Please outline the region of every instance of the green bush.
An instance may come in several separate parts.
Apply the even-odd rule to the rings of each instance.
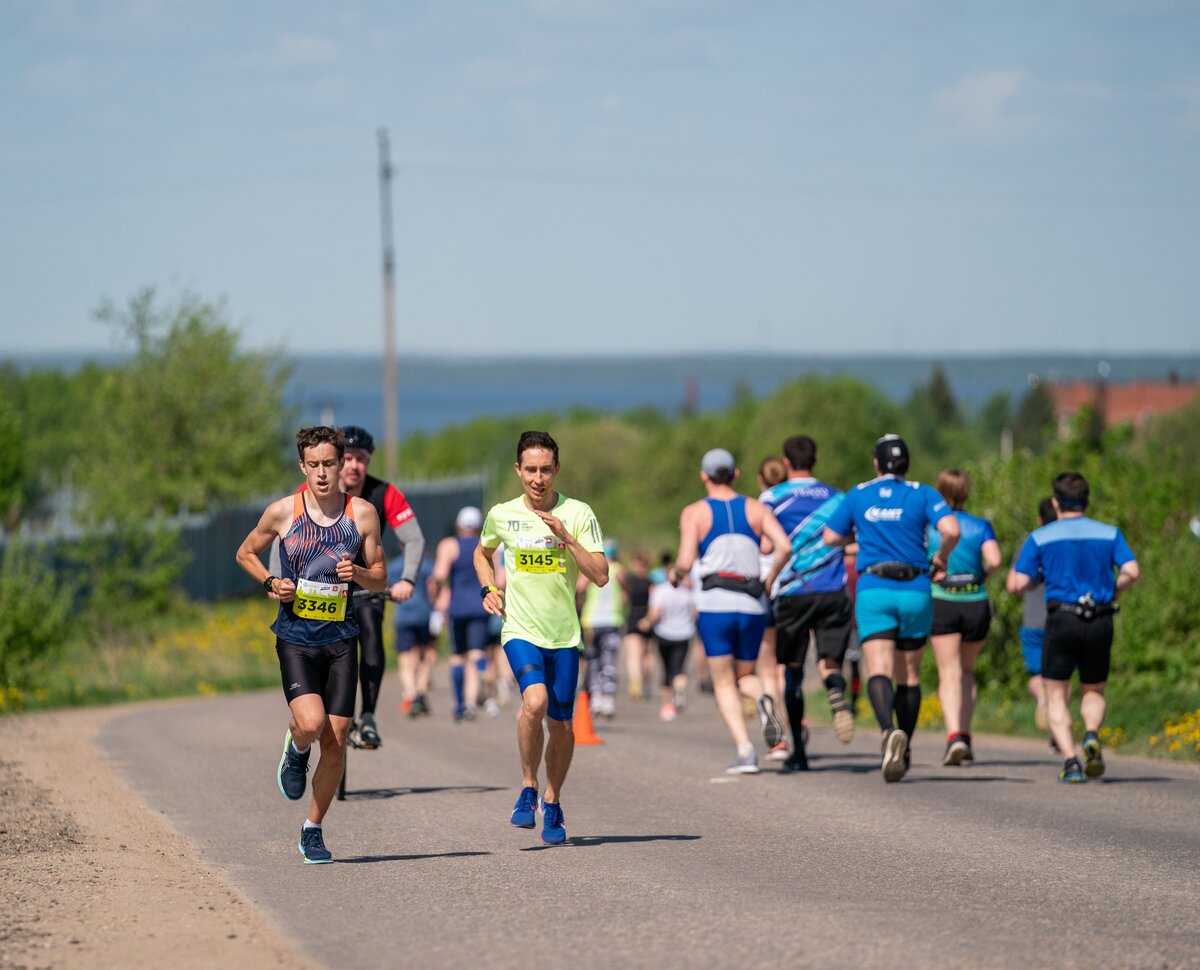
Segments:
[[[10,542],[3,552],[3,563],[0,567],[0,687],[22,691],[38,684],[40,670],[53,661],[61,649],[69,631],[72,612],[73,590],[57,578],[41,557],[41,551],[25,543]]]

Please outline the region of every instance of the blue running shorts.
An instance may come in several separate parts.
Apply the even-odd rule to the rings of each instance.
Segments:
[[[919,646],[929,637],[933,619],[933,602],[929,590],[871,588],[858,591],[855,604],[855,617],[860,640],[864,642],[871,639],[895,639],[900,646],[900,641],[920,641]]]
[[[559,721],[571,721],[578,682],[580,652],[578,648],[564,648],[552,649],[539,647],[526,640],[513,639],[504,644],[505,654],[522,694],[530,685],[541,684],[547,686],[548,700],[547,717]]]
[[[395,633],[394,648],[398,654],[411,650],[414,646],[421,647],[428,646],[433,640],[428,623],[415,626],[399,625],[394,626]]]
[[[1029,676],[1040,676],[1042,668],[1042,660],[1044,633],[1044,628],[1032,628],[1022,627],[1020,631],[1022,650],[1026,671]]]
[[[706,657],[734,656],[737,661],[757,661],[766,621],[766,615],[731,612],[699,612],[697,620],[697,630],[702,640]]]
[[[453,649],[454,656],[464,656],[470,651],[484,651],[488,641],[488,615],[469,617],[451,617]]]

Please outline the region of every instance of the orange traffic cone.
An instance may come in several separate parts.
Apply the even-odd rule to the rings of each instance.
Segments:
[[[590,712],[589,693],[585,690],[579,692],[575,707],[573,722],[573,727],[576,746],[600,745],[605,742],[595,734]]]

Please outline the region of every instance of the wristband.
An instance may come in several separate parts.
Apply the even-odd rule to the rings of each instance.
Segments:
[[[278,578],[273,575],[268,575],[262,584],[264,589],[269,592],[273,592],[273,583]]]
[[[494,585],[489,585],[481,587],[481,598],[487,599],[486,598],[491,592],[500,592],[499,588]]]

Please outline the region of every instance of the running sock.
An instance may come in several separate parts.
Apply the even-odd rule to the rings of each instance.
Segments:
[[[296,746],[294,739],[291,742],[291,747],[294,753],[302,755],[308,752],[311,748],[311,744],[306,746],[302,749]]]
[[[921,700],[921,689],[919,685],[914,686],[898,685],[895,689],[895,709],[897,725],[910,739],[913,735],[918,721]]]
[[[321,825],[310,820],[306,819],[303,826],[303,830],[314,829],[321,829]]]
[[[754,753],[754,745],[751,743],[742,744],[737,746],[737,753],[740,758],[748,757]]]
[[[487,662],[486,658],[481,658],[476,661],[476,667],[479,673],[483,674],[486,673],[487,667]]]
[[[891,679],[881,675],[876,675],[869,678],[867,688],[868,695],[873,709],[881,730],[888,731],[893,727],[893,709],[895,705],[895,693]]]
[[[455,664],[451,666],[451,675],[452,685],[456,703],[456,708],[460,710],[464,707],[464,682],[465,672],[462,664]]]
[[[805,702],[802,689],[803,679],[803,668],[789,666],[785,667],[785,682],[784,701],[789,721],[792,726],[792,730],[795,746],[798,748],[802,746],[800,742],[800,726],[802,725],[805,712]]]
[[[836,689],[845,693],[847,684],[843,675],[839,672],[835,672],[828,675],[823,682],[827,691]]]

